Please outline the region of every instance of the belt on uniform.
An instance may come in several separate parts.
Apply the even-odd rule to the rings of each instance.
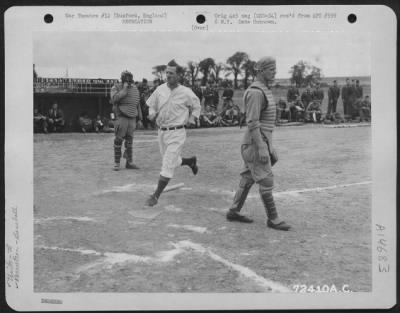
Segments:
[[[162,131],[174,130],[181,129],[185,127],[184,125],[179,125],[181,126],[169,127],[160,127],[159,129]]]

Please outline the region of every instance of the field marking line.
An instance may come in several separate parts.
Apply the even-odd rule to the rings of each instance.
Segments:
[[[103,194],[117,192],[117,193],[122,192],[132,192],[137,191],[146,192],[150,192],[157,187],[156,185],[152,184],[151,185],[147,184],[142,184],[130,183],[132,184],[128,184],[120,186],[114,186],[110,188],[112,189],[107,189],[97,192],[93,193],[93,195],[101,195]],[[184,183],[177,183],[179,184],[171,185],[164,189],[164,193],[167,192],[182,188],[184,185]]]
[[[163,192],[165,192],[163,193],[171,191],[182,188],[184,185],[184,183],[177,183],[179,184],[172,185],[165,188]]]
[[[173,205],[168,205],[164,207],[165,210],[169,212],[179,213],[183,211],[183,209],[175,206]]]
[[[173,260],[177,255],[184,252],[183,248],[175,248],[171,250],[161,251],[157,253],[155,257],[147,256],[143,256],[125,253],[105,252],[100,252],[93,250],[79,248],[76,249],[70,248],[50,247],[48,246],[40,245],[34,249],[41,249],[55,251],[68,252],[79,253],[83,255],[92,255],[101,257],[101,259],[89,263],[79,267],[76,270],[76,272],[84,272],[96,268],[107,269],[111,269],[115,265],[129,263],[158,263],[169,262]]]
[[[142,184],[130,183],[132,184],[128,184],[120,186],[112,186],[111,189],[107,189],[97,192],[93,193],[93,195],[100,195],[108,193],[119,192],[130,192],[134,191],[149,192],[157,187],[156,185],[152,184],[151,185],[147,184]]]
[[[188,248],[193,250],[199,253],[208,255],[212,259],[225,265],[235,270],[235,271],[252,280],[259,286],[269,291],[276,292],[283,292],[281,293],[291,292],[291,290],[285,286],[281,284],[265,278],[257,274],[252,270],[244,266],[237,264],[231,262],[214,253],[209,249],[206,248],[199,244],[186,240],[185,241],[181,241],[174,245],[179,248]]]
[[[209,232],[206,227],[203,227],[191,225],[184,225],[172,224],[168,224],[167,227],[175,228],[179,229],[183,229],[195,232],[204,234]]]
[[[63,248],[57,247],[52,246],[52,247],[41,245],[38,246],[34,248],[37,249],[39,249],[55,251],[70,252],[74,252],[79,253],[85,255],[96,255],[100,256],[103,254],[94,250],[84,249]]]
[[[204,209],[209,211],[221,213],[227,213],[228,211],[228,209],[226,208],[216,208],[212,207],[208,208],[205,207]]]
[[[72,221],[91,222],[95,222],[97,221],[93,218],[87,217],[83,217],[65,216],[56,216],[52,217],[40,218],[35,218],[34,221],[35,224],[46,223],[46,222],[57,221]]]
[[[107,252],[103,253],[93,250],[78,248],[76,249],[55,247],[39,246],[34,249],[42,249],[56,251],[70,252],[79,253],[83,255],[92,255],[101,257],[103,258],[76,268],[76,272],[85,272],[95,268],[106,269],[111,269],[114,265],[130,263],[161,263],[173,261],[175,257],[188,250],[192,250],[198,253],[206,255],[212,259],[229,267],[251,280],[261,287],[268,291],[277,292],[289,292],[292,290],[281,284],[263,277],[259,275],[252,270],[244,266],[233,263],[199,244],[188,240],[184,240],[176,243],[172,243],[174,249],[157,252],[155,257],[147,256],[141,256],[132,254]]]
[[[252,270],[244,266],[233,263],[214,253],[210,249],[206,248],[201,245],[188,240],[184,240],[177,243],[172,243],[174,249],[157,252],[156,257],[146,256],[140,256],[132,254],[122,253],[115,253],[107,252],[101,253],[94,250],[65,248],[41,246],[38,246],[37,249],[42,249],[56,251],[72,252],[79,253],[83,255],[93,255],[103,257],[103,258],[79,267],[75,272],[85,272],[98,267],[102,269],[110,269],[115,265],[129,263],[148,263],[171,262],[178,255],[188,250],[192,250],[198,253],[207,255],[212,259],[229,267],[251,280],[261,287],[268,291],[277,292],[291,292],[291,290],[285,286],[277,282],[265,278],[259,275]]]
[[[302,193],[320,191],[333,189],[350,187],[360,185],[365,185],[370,184],[373,182],[371,181],[366,181],[362,182],[345,184],[340,184],[322,187],[306,188],[307,189],[292,190],[276,192],[273,192],[273,195],[279,197],[279,196],[288,195],[297,196],[297,195]],[[212,189],[208,190],[213,193],[217,193],[233,197],[235,193],[235,191],[217,189]],[[250,193],[247,198],[250,199],[255,198],[259,198],[259,194],[257,193]]]
[[[284,195],[294,195],[299,193],[303,193],[310,192],[327,190],[339,188],[343,188],[361,185],[365,185],[370,184],[373,182],[371,181],[365,181],[363,182],[362,182],[346,184],[333,185],[324,187],[319,187],[311,188],[296,190],[277,192],[276,191],[273,195],[279,196]]]

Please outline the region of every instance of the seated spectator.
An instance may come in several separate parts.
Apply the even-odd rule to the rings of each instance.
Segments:
[[[200,119],[199,119],[195,117],[194,118],[194,123],[190,123],[189,120],[185,126],[187,128],[199,128],[200,126]]]
[[[328,114],[327,114],[323,122],[326,124],[335,124],[344,123],[345,120],[344,119],[339,112],[332,112]]]
[[[194,94],[199,98],[200,102],[201,104],[202,102],[203,96],[203,92],[200,85],[200,81],[198,80],[196,80],[194,84],[191,88]]]
[[[360,122],[367,121],[371,121],[371,103],[369,99],[369,96],[365,96],[364,100],[361,101],[360,108],[359,107]]]
[[[64,117],[62,110],[58,108],[58,105],[55,101],[52,106],[48,113],[48,120],[47,118],[48,126],[48,130],[55,132],[64,130],[63,129],[65,124]]]
[[[294,97],[294,101],[293,101],[289,103],[290,109],[291,120],[298,121],[304,121],[305,119],[305,109],[303,104],[298,95],[295,95]]]
[[[313,99],[313,93],[312,93],[310,85],[308,85],[305,91],[302,93],[301,97],[301,101],[303,104],[306,111],[307,111],[308,106]]]
[[[220,122],[221,118],[217,118],[219,117],[217,113],[214,108],[209,105],[207,105],[206,104],[205,109],[200,116],[200,127],[208,127],[221,126],[217,124]]]
[[[320,108],[321,104],[319,101],[315,100],[313,101],[311,101],[308,106],[306,112],[306,121],[311,122],[318,123],[316,122],[321,122],[322,114],[321,110]]]
[[[97,115],[97,116],[94,122],[94,126],[95,130],[97,133],[101,131],[103,131],[103,130],[105,126],[105,118],[100,116],[101,115]]]
[[[367,95],[364,99],[362,98],[356,99],[353,103],[352,111],[352,115],[351,116],[352,120],[358,120],[358,118],[360,122],[367,121],[370,119],[370,103],[369,98]]]
[[[223,102],[223,110],[222,108],[223,112],[228,106],[232,104],[233,106],[233,100],[234,90],[232,88],[226,87],[223,92],[222,96]]]
[[[79,118],[79,122],[78,120],[79,125],[79,129],[84,133],[89,132],[94,130],[93,120],[88,116],[87,112],[83,112]]]
[[[214,88],[210,82],[209,83],[208,81],[205,89],[203,93],[204,99],[204,106],[209,105],[217,109],[219,97],[217,88]]]
[[[34,122],[34,132],[41,132],[48,133],[47,126],[47,117],[41,114],[37,108],[35,108],[34,111],[34,118],[33,116]]]
[[[114,124],[112,120],[107,118],[108,117],[104,117],[102,120],[104,125],[103,130],[103,132],[108,133],[110,133],[114,132]]]
[[[225,110],[221,112],[222,124],[224,126],[234,126],[239,125],[240,119],[240,109],[236,104],[235,106],[232,102],[227,105],[227,106]]]
[[[290,109],[284,99],[280,98],[276,106],[276,121],[277,123],[281,123],[282,121],[282,119],[287,119],[289,122],[291,119],[291,113]]]

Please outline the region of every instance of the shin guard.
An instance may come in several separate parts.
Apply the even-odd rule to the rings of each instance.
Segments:
[[[273,197],[272,190],[273,186],[273,182],[272,178],[265,178],[259,182],[259,190],[261,198],[262,201],[266,212],[267,218],[271,220],[277,218],[278,216],[275,204]]]
[[[115,138],[114,143],[114,162],[119,164],[120,162],[121,157],[122,139],[118,138]]]
[[[240,212],[247,198],[249,192],[254,183],[255,182],[246,178],[242,177],[239,184],[239,187],[236,192],[234,197],[233,202],[230,208],[230,211]]]

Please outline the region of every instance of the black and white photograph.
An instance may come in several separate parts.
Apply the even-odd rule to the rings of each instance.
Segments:
[[[393,187],[384,190],[382,178],[394,183],[396,158],[391,143],[395,136],[395,122],[385,118],[395,106],[395,89],[386,88],[388,102],[381,97],[385,79],[396,78],[394,69],[384,77],[378,67],[387,68],[389,57],[375,64],[376,34],[361,28],[348,29],[352,21],[345,8],[317,6],[313,9],[270,7],[185,8],[180,10],[171,8],[58,8],[60,13],[43,17],[49,28],[33,27],[22,67],[33,76],[22,97],[30,100],[5,114],[21,114],[23,140],[17,143],[10,124],[6,124],[6,160],[17,173],[23,165],[7,155],[23,154],[33,176],[22,183],[27,185],[26,201],[32,201],[31,209],[8,201],[9,233],[23,236],[22,216],[29,209],[31,272],[29,289],[44,308],[52,309],[64,304],[63,295],[125,295],[146,296],[150,304],[133,303],[129,308],[163,308],[152,303],[152,295],[220,295],[224,300],[249,295],[259,296],[259,303],[243,303],[237,308],[297,308],[284,297],[268,306],[261,296],[315,296],[320,302],[308,308],[341,308],[322,300],[326,296],[350,298],[374,293],[381,277],[393,283],[395,249],[395,231],[389,223],[395,216]],[[11,259],[6,267],[8,289],[18,288],[18,238],[15,244],[5,244]],[[10,199],[24,198],[24,191],[15,189],[15,181],[9,184]],[[175,14],[183,14],[182,26],[169,24]],[[380,198],[388,201],[379,221]],[[386,157],[373,152],[389,146]],[[200,300],[195,308],[214,307]],[[357,15],[362,24],[365,11],[360,8]],[[393,132],[382,137],[384,125]],[[213,308],[232,308],[227,302]],[[337,22],[339,27],[329,26],[328,20]],[[16,81],[15,74],[9,74],[10,81]],[[295,26],[304,20],[304,28]],[[79,26],[87,21],[89,28]]]

